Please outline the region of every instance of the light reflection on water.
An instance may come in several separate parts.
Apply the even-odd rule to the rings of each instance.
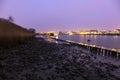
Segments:
[[[120,36],[112,36],[108,35],[110,36],[106,35],[59,35],[59,39],[67,40],[71,40],[77,42],[88,44],[93,45],[102,46],[108,48],[120,49]],[[89,38],[90,42],[87,41]]]

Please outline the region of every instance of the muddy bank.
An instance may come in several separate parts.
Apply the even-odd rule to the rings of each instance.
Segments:
[[[4,48],[0,47],[0,80],[120,80],[120,65],[116,65],[109,62],[104,62],[99,60],[94,56],[84,52],[80,47],[74,45],[66,44],[59,44],[48,42],[47,42],[41,38],[35,38],[31,40],[30,40],[27,42],[18,46],[13,47],[9,48]]]

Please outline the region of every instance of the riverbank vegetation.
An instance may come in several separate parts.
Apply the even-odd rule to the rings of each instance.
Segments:
[[[10,16],[10,20],[5,20],[7,19],[0,18],[0,45],[5,45],[14,44],[25,41],[26,40],[30,38],[35,35],[35,31],[34,33],[32,29],[32,32],[31,29],[29,30],[26,29],[10,21],[12,20],[13,22],[13,20]]]

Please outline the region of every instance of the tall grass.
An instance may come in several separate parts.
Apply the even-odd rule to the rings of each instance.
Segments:
[[[0,45],[6,45],[19,43],[24,41],[34,36],[36,34],[24,28],[13,23],[6,20],[1,20],[0,18]]]

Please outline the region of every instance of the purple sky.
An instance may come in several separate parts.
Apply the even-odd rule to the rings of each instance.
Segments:
[[[6,0],[4,3],[4,5],[0,6],[0,16],[4,18],[6,18],[9,16],[13,16],[15,23],[16,23],[27,28],[34,28],[38,31],[40,32],[45,31],[55,31],[53,30],[62,31],[66,31],[71,30],[75,31],[92,29],[109,30],[113,29],[120,28],[120,7],[118,3],[116,2],[118,1],[120,2],[119,0]]]

